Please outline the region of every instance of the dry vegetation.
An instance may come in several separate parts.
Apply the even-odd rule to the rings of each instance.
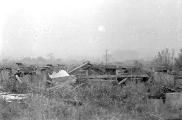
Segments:
[[[92,84],[92,82],[85,81],[77,84],[71,85],[74,86],[69,88],[63,87],[54,91],[48,91],[42,87],[44,83],[43,80],[43,76],[37,75],[31,78],[31,82],[26,80],[25,77],[22,84],[16,83],[13,78],[4,80],[3,86],[2,90],[10,92],[21,93],[29,93],[29,98],[21,101],[7,102],[3,100],[0,100],[0,120],[164,120],[173,116],[180,118],[182,118],[182,114],[181,108],[174,108],[168,104],[164,104],[161,99],[149,99],[149,96],[153,94],[162,96],[164,91],[163,86],[173,89],[175,84],[172,82],[174,78],[169,75],[160,73],[162,74],[152,74],[152,80],[147,83],[141,83],[129,82],[125,85],[122,86],[118,84],[109,83],[105,82],[99,82],[96,84]],[[157,64],[161,63],[166,66],[166,62],[169,62],[171,67],[173,61],[171,62],[170,57],[166,57],[170,54],[168,50],[159,53],[159,60],[157,57],[155,60]],[[173,56],[171,58],[174,59]]]
[[[177,111],[166,106],[168,105],[159,104],[156,109],[156,102],[149,100],[147,94],[148,87],[141,83],[137,84],[133,82],[129,83],[125,86],[121,87],[120,85],[110,83],[108,84],[100,82],[99,84],[91,84],[87,82],[81,86],[76,88],[77,89],[72,89],[62,88],[56,91],[48,92],[46,90],[42,90],[39,92],[35,92],[36,90],[27,89],[30,93],[30,97],[27,99],[20,102],[13,101],[9,103],[2,100],[0,102],[0,119],[5,120],[152,120],[157,119],[155,120],[161,119],[167,115],[172,111]],[[16,90],[21,93],[22,89],[21,87],[17,87]],[[9,84],[7,88],[11,88],[11,84],[7,83],[5,84]]]

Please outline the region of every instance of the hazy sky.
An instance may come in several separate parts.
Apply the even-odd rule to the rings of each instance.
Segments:
[[[86,57],[95,58],[100,58],[104,53],[107,48],[111,55],[115,56],[120,55],[127,55],[123,58],[129,57],[130,58],[144,58],[152,56],[158,51],[167,47],[173,49],[177,50],[182,47],[182,0],[28,0],[0,0],[0,52],[2,57],[12,56],[10,57],[35,56],[45,56],[49,53],[54,53],[55,56],[63,58],[70,57],[78,57],[82,58]]]

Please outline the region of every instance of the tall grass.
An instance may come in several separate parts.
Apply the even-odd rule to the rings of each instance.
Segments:
[[[156,112],[156,103],[148,99],[148,87],[142,83],[129,82],[124,86],[121,87],[120,85],[110,83],[102,82],[95,84],[91,84],[93,83],[84,81],[84,84],[79,87],[75,88],[70,88],[64,87],[54,91],[48,91],[44,88],[42,88],[44,81],[39,77],[34,77],[32,81],[36,81],[38,83],[32,84],[28,83],[25,81],[22,83],[26,84],[25,89],[27,89],[30,94],[29,98],[21,102],[16,102],[16,101],[9,103],[5,101],[0,100],[0,119],[5,120],[151,120],[161,118],[170,112],[168,107],[159,103],[158,107]],[[21,93],[22,87],[21,85],[17,85],[17,90]],[[11,89],[11,85],[12,85],[10,81],[9,86],[4,88]],[[30,87],[30,85],[38,86],[36,87]]]
[[[129,114],[133,111],[140,112],[142,111],[138,109],[144,109],[139,107],[143,104],[141,104],[144,99],[140,89],[142,85],[134,85],[134,83],[130,86],[126,86],[123,88],[117,85],[114,86],[102,83],[104,84],[94,85],[86,84],[76,89],[69,89],[63,88],[56,91],[50,92],[43,91],[38,93],[32,93],[29,98],[20,103],[14,102],[8,103],[4,101],[0,102],[1,108],[0,115],[2,120],[13,120],[17,119],[22,120],[63,120],[77,120],[110,119],[119,119],[124,116],[128,119],[134,117]],[[82,104],[76,104],[80,102]],[[138,93],[133,93],[135,91]]]

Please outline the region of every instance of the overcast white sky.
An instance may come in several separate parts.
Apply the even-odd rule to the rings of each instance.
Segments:
[[[0,52],[2,57],[45,56],[49,53],[54,53],[55,56],[63,58],[72,56],[72,58],[80,56],[83,57],[101,57],[107,48],[112,53],[109,53],[117,56],[117,54],[128,55],[129,57],[134,56],[137,58],[145,58],[153,55],[158,51],[167,47],[173,49],[177,50],[182,47],[182,4],[181,0],[28,0],[0,0]]]

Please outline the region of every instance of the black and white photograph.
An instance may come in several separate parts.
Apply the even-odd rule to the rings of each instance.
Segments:
[[[0,0],[0,120],[182,120],[182,0]]]

